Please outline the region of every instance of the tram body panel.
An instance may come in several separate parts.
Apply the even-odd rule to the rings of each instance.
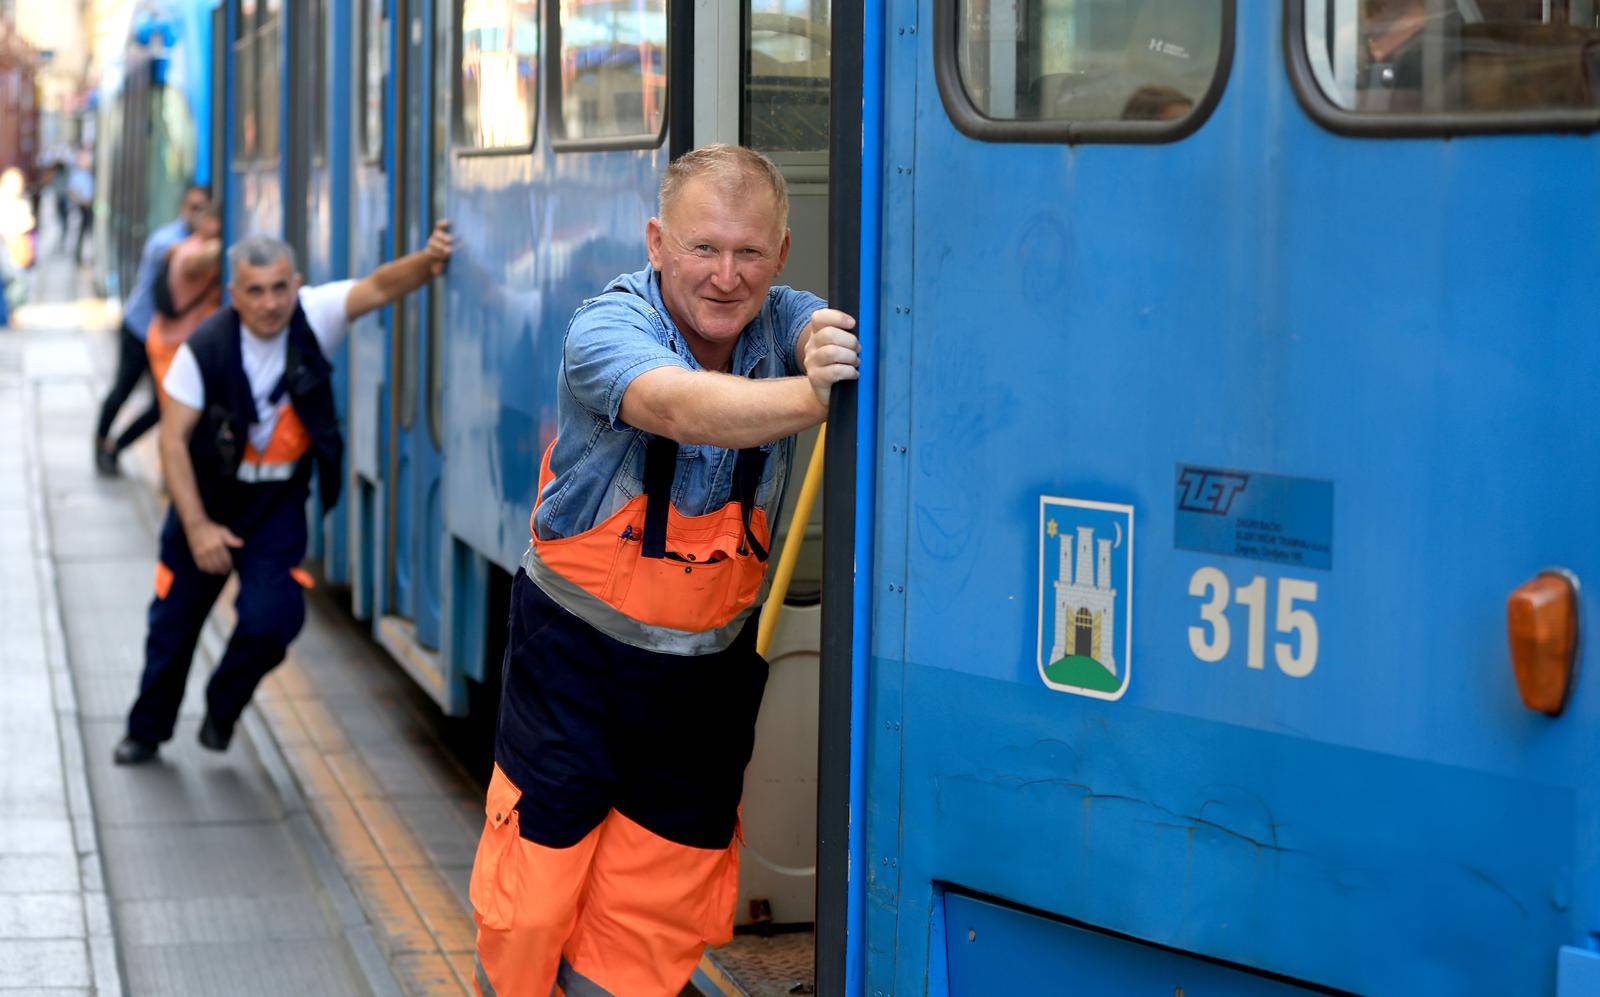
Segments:
[[[1522,707],[1507,657],[1505,597],[1552,564],[1592,577],[1600,533],[1583,500],[1600,477],[1585,416],[1600,380],[1589,330],[1598,294],[1559,262],[1581,257],[1600,218],[1577,178],[1595,176],[1596,139],[1544,135],[1364,141],[1325,133],[1302,112],[1287,84],[1276,4],[1242,2],[1232,71],[1219,106],[1194,135],[1167,145],[984,144],[955,131],[941,103],[923,32],[917,76],[891,76],[890,103],[916,101],[915,127],[890,122],[887,155],[882,427],[870,789],[869,989],[916,993],[964,963],[965,927],[945,917],[948,899],[965,890],[1174,949],[1327,986],[1382,993],[1552,992],[1558,948],[1584,940],[1597,912],[1593,729],[1600,691],[1581,679],[1563,717],[1552,720]],[[1117,579],[1122,690],[1095,698],[1049,687],[1054,576],[1062,537]],[[1196,549],[1184,474],[1237,471],[1282,490],[1275,506],[1304,563]],[[1194,651],[1221,642],[1204,610],[1218,599],[1232,639],[1214,662]],[[1054,624],[1067,642],[1101,640],[1092,627]],[[914,201],[915,227],[894,226],[896,197]],[[1307,670],[1306,619],[1318,634],[1315,661]],[[1245,590],[1263,632],[1255,654]],[[1569,183],[1526,184],[1530,169]]]
[[[449,209],[462,245],[449,276],[445,411],[445,502],[447,531],[513,574],[528,543],[528,518],[535,501],[540,458],[556,432],[556,386],[567,322],[577,307],[619,273],[645,265],[642,231],[655,210],[656,187],[666,164],[666,149],[551,152],[542,137],[534,154],[455,156]]]

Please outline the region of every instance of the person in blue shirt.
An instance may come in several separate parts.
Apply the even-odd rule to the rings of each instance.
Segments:
[[[787,188],[779,169],[760,152],[712,144],[671,162],[660,185],[659,215],[646,223],[647,269],[617,277],[577,310],[567,329],[557,389],[557,437],[545,453],[527,553],[513,583],[494,765],[469,893],[477,922],[478,987],[508,997],[561,993],[677,997],[706,947],[731,938],[738,871],[738,806],[768,668],[755,647],[760,595],[796,435],[826,418],[832,385],[857,377],[859,352],[854,319],[805,291],[776,284],[790,252]]]
[[[131,291],[126,300],[119,338],[119,360],[110,390],[101,407],[94,443],[94,457],[97,470],[103,475],[112,476],[118,474],[118,455],[159,422],[159,407],[153,393],[149,407],[138,415],[118,437],[110,439],[113,423],[139,381],[150,370],[145,342],[155,310],[154,286],[161,264],[171,250],[192,232],[210,203],[209,187],[195,184],[186,189],[177,218],[152,232],[146,240]]]

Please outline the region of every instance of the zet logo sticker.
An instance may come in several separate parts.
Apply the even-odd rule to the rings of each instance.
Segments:
[[[1131,649],[1133,510],[1132,506],[1044,496],[1040,503],[1040,601],[1038,667],[1043,682],[1052,689],[1103,700],[1119,700],[1129,688],[1131,673]]]

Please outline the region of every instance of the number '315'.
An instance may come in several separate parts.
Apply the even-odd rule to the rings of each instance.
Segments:
[[[1282,639],[1274,641],[1273,654],[1277,667],[1291,677],[1304,678],[1316,668],[1319,646],[1317,622],[1308,606],[1317,601],[1318,587],[1314,581],[1284,577],[1277,579],[1275,630],[1280,635],[1298,635],[1298,640]],[[1230,583],[1226,575],[1216,567],[1206,566],[1198,569],[1191,578],[1188,589],[1189,595],[1207,600],[1200,607],[1201,624],[1188,627],[1189,646],[1196,658],[1206,662],[1218,662],[1228,655],[1231,646],[1232,634],[1226,611],[1230,601]],[[1247,666],[1253,669],[1264,669],[1268,579],[1258,575],[1248,584],[1231,591],[1231,599],[1247,609]]]

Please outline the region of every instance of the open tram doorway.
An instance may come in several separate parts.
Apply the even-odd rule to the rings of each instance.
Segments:
[[[746,773],[741,819],[743,842],[734,942],[708,953],[694,982],[704,993],[813,993],[817,966],[819,743],[823,576],[823,513],[820,495],[808,511],[799,510],[800,498],[820,432],[812,429],[799,437],[773,553],[775,566],[786,544],[801,544],[792,577],[767,593],[767,603],[782,605],[765,655],[771,665],[752,759]],[[692,100],[674,101],[674,154],[711,143],[737,143],[764,152],[781,168],[789,188],[790,255],[780,282],[830,298],[830,263],[836,255],[829,221],[834,186],[830,158],[834,0],[715,0],[674,15],[674,29],[693,39],[692,58]]]
[[[427,284],[390,307],[385,469],[389,487],[385,489],[381,613],[374,626],[375,637],[450,716],[465,710],[464,695],[442,668],[439,651],[442,620],[443,453],[441,348],[443,291],[437,284]],[[389,0],[392,91],[395,100],[389,166],[390,223],[387,259],[398,259],[424,246],[444,203],[447,105],[440,75],[449,62],[438,55],[447,44],[451,5],[441,0]]]

